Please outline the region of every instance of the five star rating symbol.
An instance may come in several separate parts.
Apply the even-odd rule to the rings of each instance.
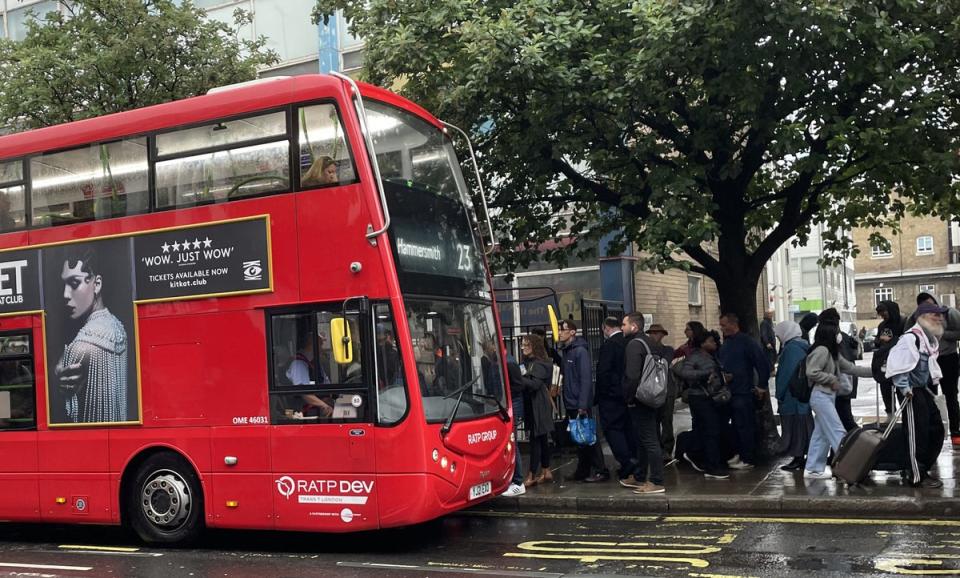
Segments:
[[[202,241],[197,238],[195,238],[192,242],[187,239],[181,242],[175,241],[172,245],[165,242],[161,247],[163,253],[167,253],[171,251],[175,252],[179,252],[181,249],[185,251],[192,250],[199,250],[201,247],[206,248],[211,248],[213,241],[207,237]]]

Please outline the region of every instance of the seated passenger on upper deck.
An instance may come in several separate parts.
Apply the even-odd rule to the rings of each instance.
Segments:
[[[315,187],[339,183],[337,164],[335,160],[328,156],[322,156],[317,158],[306,172],[302,174],[301,183],[302,187]]]

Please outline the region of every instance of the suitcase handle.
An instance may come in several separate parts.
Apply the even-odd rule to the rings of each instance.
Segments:
[[[887,439],[891,433],[893,428],[896,423],[900,418],[902,413],[908,404],[912,404],[912,399],[905,398],[901,404],[900,403],[893,417],[887,425],[882,437],[883,441]]]

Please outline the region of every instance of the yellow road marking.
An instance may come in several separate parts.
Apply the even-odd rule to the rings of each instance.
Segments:
[[[114,552],[138,552],[141,548],[133,547],[112,547],[102,546],[80,545],[60,545],[57,547],[61,549],[78,550],[105,551]]]
[[[676,558],[652,556],[626,556],[618,555],[614,556],[598,555],[543,554],[511,553],[505,553],[504,557],[564,560],[578,560],[584,563],[594,563],[602,560],[613,561],[647,561],[690,564],[688,565],[698,568],[704,568],[710,564],[705,560],[693,558]]]
[[[521,543],[517,546],[520,550],[552,552],[591,552],[637,554],[709,554],[719,552],[722,548],[711,546],[706,546],[699,544],[666,544],[635,542],[608,542],[574,541],[565,542],[557,541],[540,540]]]
[[[573,520],[593,519],[600,520],[653,522],[662,520],[662,516],[611,515],[601,514],[546,513],[526,512],[477,511],[466,511],[458,513],[458,515],[465,515],[485,517],[512,518],[566,519]]]
[[[896,574],[909,575],[960,575],[960,569],[933,569],[929,568],[915,569],[902,568],[902,566],[943,566],[943,560],[913,559],[890,559],[888,560],[878,560],[875,564],[875,568],[880,571]]]
[[[960,528],[960,520],[916,519],[869,519],[847,518],[811,518],[765,517],[707,516],[648,516],[626,515],[588,514],[517,512],[480,512],[468,511],[458,514],[485,517],[586,520],[601,520],[647,522],[675,523],[679,524],[702,523],[725,524],[757,524],[850,525],[895,525],[918,526],[947,527]]]
[[[925,519],[912,520],[906,519],[867,519],[847,518],[843,519],[833,518],[798,518],[732,517],[686,516],[665,516],[660,519],[664,522],[695,523],[749,523],[753,524],[762,523],[796,524],[811,525],[901,525],[951,527],[960,527],[960,520],[947,520]]]
[[[755,578],[751,577],[732,575],[710,574],[694,573],[690,573],[689,576],[695,578]]]

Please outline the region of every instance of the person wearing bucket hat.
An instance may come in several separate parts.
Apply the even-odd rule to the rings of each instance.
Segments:
[[[943,378],[943,372],[938,362],[939,342],[944,333],[944,316],[949,310],[933,303],[925,302],[918,306],[915,313],[917,322],[907,330],[890,352],[887,362],[886,376],[892,379],[899,395],[907,405],[902,414],[909,450],[912,486],[939,488],[944,484],[928,472],[934,466],[941,450],[944,435],[942,419],[930,388]]]
[[[940,384],[943,394],[948,416],[949,427],[951,442],[954,448],[960,449],[960,400],[958,400],[958,377],[960,377],[960,354],[958,354],[958,340],[960,340],[960,312],[956,308],[948,307],[944,317],[944,334],[939,340],[939,344],[937,361],[943,373]],[[937,301],[930,293],[922,292],[916,297],[917,305],[928,304],[938,305]],[[913,325],[916,321],[916,312],[907,320],[908,327]]]
[[[672,372],[669,372],[667,394],[665,402],[657,411],[657,426],[664,464],[668,466],[675,464],[677,460],[673,454],[675,439],[673,424],[673,417],[678,388]],[[664,344],[663,339],[670,334],[661,324],[654,323],[645,331],[650,338],[652,352],[666,360],[672,360],[674,356],[673,348]]]

